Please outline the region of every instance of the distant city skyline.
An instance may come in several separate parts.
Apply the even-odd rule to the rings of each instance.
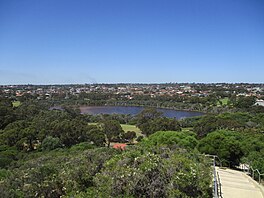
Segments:
[[[264,83],[264,1],[254,0],[168,0],[164,1],[158,0],[78,0],[48,0],[42,1],[26,0],[22,1],[18,0],[6,1],[0,0],[0,84],[73,84],[96,83],[149,83],[192,82],[201,83],[221,82],[234,83],[238,82],[253,83]]]

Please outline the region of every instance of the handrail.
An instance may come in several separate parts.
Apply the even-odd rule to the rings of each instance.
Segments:
[[[216,155],[205,154],[205,156],[209,157],[213,157],[215,161],[215,158],[217,158],[220,163],[220,167],[222,167],[222,160]]]
[[[264,176],[264,173],[260,173],[258,169],[254,169],[251,165],[243,164],[245,165],[243,166],[248,168],[249,171],[251,169],[252,170],[252,174],[249,175],[255,180],[255,172],[259,173],[258,174],[258,182],[260,185],[261,181],[261,176]],[[222,167],[222,162],[224,161],[220,159],[217,155],[205,154],[204,154],[205,156],[212,157],[213,157],[215,161],[216,157],[218,159],[220,163],[220,167]],[[230,162],[229,161],[225,161],[228,162],[230,165]],[[245,172],[245,168],[243,169]]]
[[[220,181],[219,173],[217,171],[217,175],[219,183],[219,190],[220,192],[219,193],[221,198],[222,198],[222,185]]]
[[[218,192],[217,179],[216,174],[215,161],[215,157],[214,160],[214,197],[217,198],[218,198]]]
[[[220,178],[217,172],[218,178],[216,176],[216,167],[215,169],[216,164],[216,160],[217,158],[220,163],[220,167],[222,167],[222,161],[217,155],[203,154],[205,156],[213,158],[213,163],[214,169],[213,167],[214,181],[214,186],[213,188],[214,198],[217,198],[221,197],[222,198],[222,192]],[[244,166],[245,167],[241,169],[245,172],[246,168],[247,168],[249,175],[255,180],[256,172],[258,176],[258,183],[261,184],[261,177],[264,176],[264,173],[259,173],[261,172],[257,169],[254,169],[249,162],[249,166],[248,164],[243,164]],[[252,171],[252,174],[249,172]]]
[[[208,155],[210,154],[204,156],[211,157],[213,158],[213,169],[214,179],[213,194],[214,198],[217,198],[222,197],[222,193],[220,179],[218,173],[216,175],[216,157],[219,160],[220,164],[220,166],[222,166],[222,162],[218,156],[214,155]]]
[[[261,181],[261,176],[264,175],[264,173],[260,173],[258,169],[254,169],[251,165],[244,164],[244,168],[246,166],[247,167],[249,171],[248,170],[248,174],[250,170],[252,170],[252,174],[249,175],[255,180],[255,172],[259,173],[258,174],[258,182],[260,185]]]

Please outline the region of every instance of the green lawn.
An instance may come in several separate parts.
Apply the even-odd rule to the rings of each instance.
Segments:
[[[134,125],[125,124],[121,124],[122,129],[126,132],[128,131],[132,131],[136,132],[137,136],[142,136],[141,130],[137,127]],[[99,123],[88,123],[91,125],[96,125]]]
[[[121,124],[122,129],[126,132],[128,131],[132,131],[136,132],[137,137],[139,136],[143,136],[142,135],[144,136],[141,131],[139,128],[134,125],[125,124]],[[194,128],[190,127],[185,127],[187,128],[182,128],[182,132],[192,132],[192,129]],[[95,122],[93,123],[88,123],[91,125],[95,125],[99,124]]]
[[[188,132],[192,131],[193,128],[191,127],[185,127],[187,128],[182,128],[182,132]]]
[[[229,100],[230,99],[226,97],[226,98],[221,99],[223,105],[227,105],[227,104]]]
[[[134,125],[125,124],[121,124],[122,129],[126,132],[128,131],[132,131],[136,132],[137,137],[140,136],[142,136],[143,135],[140,129]]]
[[[229,99],[230,98],[226,97],[219,100],[222,102],[222,106],[224,105],[228,105],[227,104],[229,100]],[[220,106],[220,105],[219,101],[217,105]]]
[[[132,131],[136,132],[137,137],[139,136],[143,136],[142,135],[144,136],[141,131],[139,128],[134,125],[125,124],[121,124],[122,129],[126,132],[128,131]],[[182,128],[182,132],[192,132],[192,127],[185,127],[187,128]],[[91,125],[96,125],[99,123],[88,123]]]
[[[137,127],[134,125],[125,124],[121,124],[122,129],[126,132],[129,131],[134,131],[140,133],[141,133],[141,130]],[[95,122],[91,122],[91,123],[88,124],[90,125],[95,125],[99,124]]]
[[[21,102],[19,101],[13,101],[12,103],[13,107],[17,107],[21,105]]]
[[[141,132],[141,130],[137,127],[134,125],[125,124],[121,124],[122,129],[126,132],[129,131]]]

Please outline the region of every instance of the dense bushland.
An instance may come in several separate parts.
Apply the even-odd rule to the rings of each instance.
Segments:
[[[13,107],[11,101],[7,99],[2,99],[0,105],[0,197],[131,197],[211,197],[211,175],[210,164],[201,153],[218,155],[222,161],[224,165],[233,167],[242,162],[247,163],[264,173],[264,113],[249,113],[242,112],[205,115],[201,117],[184,119],[179,121],[166,118],[154,109],[146,109],[134,117],[123,115],[103,115],[97,116],[81,115],[78,110],[66,107],[62,110],[48,110],[48,106],[42,105],[34,101],[22,103],[19,107]],[[127,146],[125,151],[117,150],[110,147],[111,142],[122,142],[135,143],[136,133],[123,131],[119,123],[135,123],[141,130],[141,142],[135,145]]]

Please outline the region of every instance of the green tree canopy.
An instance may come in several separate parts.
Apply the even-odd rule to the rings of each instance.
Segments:
[[[143,142],[139,143],[149,148],[154,147],[160,147],[164,146],[172,148],[176,148],[193,149],[195,148],[198,142],[196,138],[195,139],[195,134],[190,132],[189,133],[185,132],[173,131],[158,131],[142,141]]]
[[[243,156],[243,152],[241,142],[241,136],[236,132],[232,131],[220,130],[221,131],[216,131],[209,134],[204,138],[200,140],[199,145],[198,143],[198,148],[201,153],[216,155],[223,161],[224,165],[228,165],[233,166],[239,165],[241,157]]]
[[[119,122],[115,120],[105,120],[102,124],[103,131],[105,135],[107,142],[107,146],[110,147],[110,143],[115,139],[121,138],[121,137],[124,132]]]
[[[152,124],[151,122],[156,119],[161,117],[162,116],[162,112],[157,111],[155,108],[145,108],[144,110],[140,112],[137,116],[137,127],[141,130],[143,134],[147,135],[147,136],[153,133],[153,131],[151,129]]]

